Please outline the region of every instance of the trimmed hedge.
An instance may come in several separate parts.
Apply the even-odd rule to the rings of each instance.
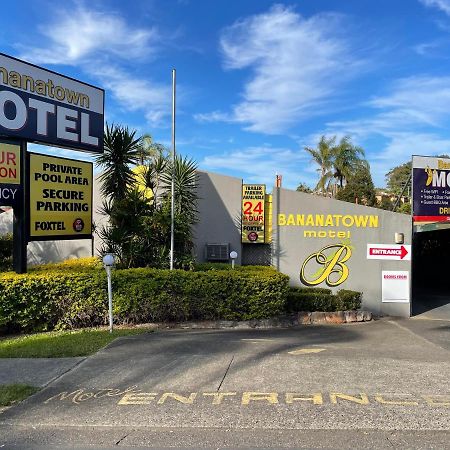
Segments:
[[[244,320],[269,318],[283,313],[288,292],[288,277],[268,267],[259,270],[248,268],[240,270],[173,271],[145,268],[113,271],[114,315],[116,323],[145,323],[150,322],[223,319],[228,320]],[[84,260],[37,267],[24,276],[10,273],[0,275],[0,326],[5,331],[33,331],[94,326],[107,323],[107,285],[105,272],[96,259],[88,258]]]
[[[307,311],[320,311],[329,312],[360,309],[363,293],[354,291],[341,289],[334,296],[330,289],[316,288],[291,288],[286,301],[286,311],[290,312]]]

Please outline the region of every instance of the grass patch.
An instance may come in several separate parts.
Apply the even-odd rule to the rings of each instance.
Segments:
[[[13,384],[9,385],[0,385],[0,407],[8,406],[12,405],[21,401],[33,394],[39,390],[39,388],[27,385],[21,384]]]
[[[127,329],[115,329],[111,335],[108,330],[98,329],[39,333],[10,338],[5,338],[0,340],[0,358],[42,358],[65,357],[86,356],[94,353],[108,344],[118,337],[146,333],[152,331],[148,328],[129,328]]]

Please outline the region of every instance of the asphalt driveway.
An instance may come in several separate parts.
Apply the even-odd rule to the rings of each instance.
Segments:
[[[38,445],[71,446],[222,447],[314,447],[343,448],[357,446],[388,448],[395,446],[438,448],[450,448],[450,376],[449,322],[404,320],[396,321],[384,319],[376,322],[340,325],[306,326],[288,329],[266,330],[240,330],[166,331],[117,339],[105,349],[85,360],[24,402],[0,415],[0,445],[23,447]]]

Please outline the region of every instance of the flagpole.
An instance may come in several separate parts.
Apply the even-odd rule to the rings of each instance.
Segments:
[[[174,230],[175,208],[175,162],[176,158],[175,137],[175,119],[176,97],[176,71],[174,68],[172,71],[172,168],[171,191],[171,236],[170,259],[170,270],[173,270],[174,262]]]

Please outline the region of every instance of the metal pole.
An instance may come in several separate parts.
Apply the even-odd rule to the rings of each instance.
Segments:
[[[171,192],[171,236],[170,259],[170,270],[173,270],[174,262],[174,230],[175,208],[175,162],[176,158],[175,137],[175,125],[176,91],[176,71],[174,68],[172,71],[172,169]]]
[[[113,298],[112,293],[112,282],[111,275],[112,269],[110,266],[106,266],[107,277],[108,285],[108,293],[109,313],[109,330],[111,334],[113,331],[113,309],[112,302]]]

